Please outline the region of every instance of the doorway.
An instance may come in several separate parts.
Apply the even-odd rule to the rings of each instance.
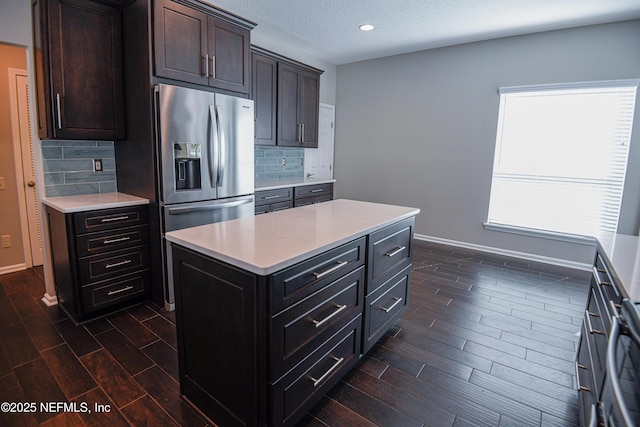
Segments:
[[[334,134],[335,108],[334,105],[320,103],[319,113],[318,134],[318,148],[305,149],[304,173],[307,178],[322,179],[333,179]]]

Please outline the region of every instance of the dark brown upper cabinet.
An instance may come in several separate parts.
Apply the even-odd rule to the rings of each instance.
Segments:
[[[225,12],[219,16],[214,16],[216,9],[209,10],[192,2],[178,2],[170,0],[157,0],[154,7],[154,59],[156,76],[248,94],[250,90],[250,30],[256,25]]]
[[[278,145],[311,148],[317,148],[318,144],[319,87],[319,73],[306,70],[291,64],[280,62],[278,66]]]
[[[276,119],[277,97],[277,61],[267,56],[253,52],[252,57],[252,88],[251,92],[254,103],[255,127],[255,144],[264,145],[276,145]]]
[[[262,145],[274,145],[309,148],[318,148],[318,125],[320,76],[322,71],[253,45],[252,50],[252,85],[251,94],[255,104],[256,134],[255,143]]]
[[[33,4],[34,30],[34,48],[36,80],[38,134],[41,139],[117,140],[125,137],[123,96],[121,15],[120,9],[86,0],[35,0]]]

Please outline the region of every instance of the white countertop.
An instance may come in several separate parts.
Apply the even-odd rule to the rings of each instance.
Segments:
[[[326,183],[333,183],[337,180],[333,179],[302,178],[296,179],[286,179],[274,180],[262,181],[256,182],[255,187],[255,191],[270,190],[282,188],[293,187],[307,185],[321,184]]]
[[[169,232],[165,236],[167,240],[259,275],[268,275],[344,243],[351,241],[383,227],[418,214],[420,210],[416,208],[389,205],[340,199],[276,212]]]
[[[640,237],[620,234],[612,234],[598,237],[599,246],[601,247],[614,269],[611,273],[615,275],[628,294],[629,298],[640,301]]]
[[[95,210],[118,207],[122,207],[138,205],[149,204],[149,200],[124,193],[112,192],[106,193],[67,196],[49,197],[42,198],[42,202],[63,213],[70,213]]]

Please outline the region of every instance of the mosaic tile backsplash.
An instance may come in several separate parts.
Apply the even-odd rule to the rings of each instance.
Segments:
[[[254,173],[256,182],[266,181],[280,179],[294,179],[303,178],[304,174],[304,148],[293,148],[262,146],[255,146],[255,168]],[[284,157],[286,165],[282,165]]]
[[[112,192],[117,191],[114,143],[110,141],[47,141],[41,141],[45,186],[45,195],[49,197]],[[103,167],[103,172],[93,172],[93,159],[102,159]]]

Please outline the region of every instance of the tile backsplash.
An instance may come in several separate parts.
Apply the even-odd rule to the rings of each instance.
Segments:
[[[49,197],[112,192],[117,191],[116,178],[114,142],[108,141],[58,141],[46,140],[41,142],[45,186],[45,195]],[[93,171],[93,159],[102,159],[103,171],[98,173]]]
[[[269,146],[260,146],[256,145],[254,149],[255,151],[255,168],[254,173],[256,182],[266,181],[280,179],[292,179],[303,178],[304,174],[304,148],[273,147]],[[285,165],[281,164],[285,158]]]

